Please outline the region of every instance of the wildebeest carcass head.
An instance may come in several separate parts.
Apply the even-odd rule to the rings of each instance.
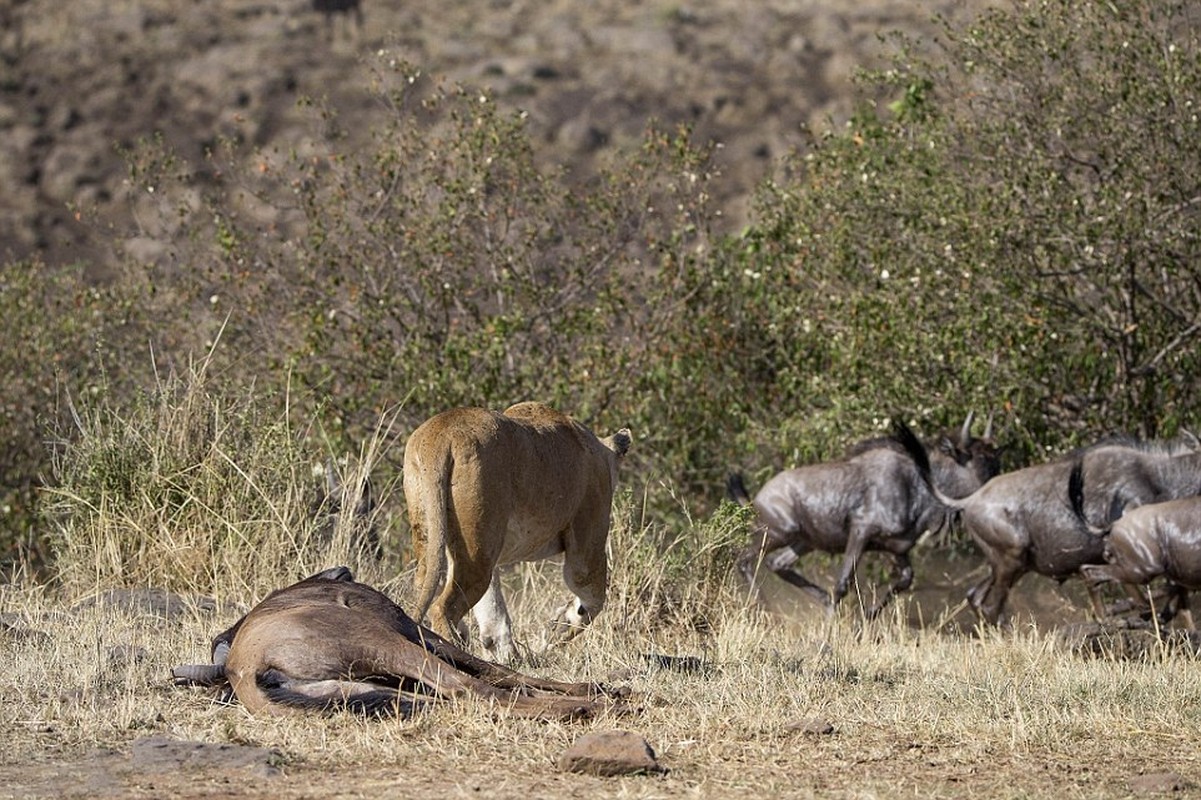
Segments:
[[[854,444],[843,459],[786,470],[769,479],[751,501],[739,475],[731,475],[727,488],[733,500],[754,506],[758,520],[750,542],[738,559],[739,568],[755,592],[758,565],[766,564],[773,573],[833,609],[847,593],[858,561],[867,550],[883,550],[894,558],[894,580],[882,598],[867,612],[870,617],[878,613],[895,594],[910,587],[913,574],[907,553],[924,531],[941,526],[946,521],[945,508],[934,499],[904,447],[888,436]],[[943,493],[968,494],[999,471],[999,452],[991,438],[991,422],[983,439],[971,437],[971,414],[957,433],[943,434],[929,456],[922,456]],[[812,550],[845,554],[832,594],[813,583],[793,568],[799,557]]]
[[[592,683],[566,683],[529,677],[473,656],[413,621],[400,607],[374,588],[354,581],[348,568],[336,567],[274,592],[213,641],[213,665],[183,665],[172,672],[178,684],[228,685],[237,699],[253,713],[288,709],[349,710],[379,714],[406,714],[425,703],[471,694],[491,699],[514,714],[561,718],[585,716],[602,707],[608,689]]]

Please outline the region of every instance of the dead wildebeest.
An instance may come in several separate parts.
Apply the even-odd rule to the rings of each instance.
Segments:
[[[1090,524],[1084,510],[1084,466],[1082,460],[1076,460],[1070,476],[1068,492],[1072,509],[1085,532],[1100,537],[1103,542],[1104,565],[1086,564],[1081,567],[1082,576],[1094,586],[1110,581],[1140,587],[1162,577],[1167,580],[1168,592],[1157,621],[1165,625],[1179,614],[1189,612],[1189,591],[1201,588],[1201,497],[1189,497],[1143,505],[1128,511],[1106,528],[1096,528]],[[1193,627],[1190,614],[1189,627]]]
[[[575,597],[552,620],[557,638],[569,639],[591,622],[605,604],[608,579],[606,546],[618,469],[632,440],[628,428],[601,440],[581,423],[541,403],[527,402],[512,406],[501,413],[479,408],[458,408],[438,414],[415,429],[405,447],[403,480],[414,550],[418,561],[416,619],[421,620],[428,610],[431,627],[447,639],[467,639],[460,619],[473,609],[484,648],[494,658],[505,663],[515,655],[510,620],[501,589],[499,567],[564,554],[563,577]]]
[[[621,695],[592,683],[564,683],[527,676],[477,658],[413,621],[401,608],[377,590],[355,581],[346,567],[335,567],[275,592],[213,640],[211,665],[182,665],[173,671],[177,683],[217,686],[225,684],[252,713],[290,709],[317,710],[346,709],[365,713],[405,715],[434,700],[476,695],[489,699],[515,714],[544,718],[575,718],[609,707],[604,695]]]
[[[1106,526],[1126,509],[1196,493],[1201,489],[1201,454],[1189,446],[1173,443],[1142,442],[1131,439],[1104,440],[1063,459],[999,475],[965,498],[952,498],[933,488],[942,504],[960,516],[962,525],[981,550],[989,566],[989,574],[968,591],[968,601],[989,624],[999,623],[1009,591],[1017,580],[1030,570],[1062,581],[1078,574],[1083,565],[1104,563],[1102,540],[1082,529],[1072,511],[1067,494],[1069,476],[1075,459],[1081,460],[1090,485],[1083,506],[1090,522],[1097,527]],[[902,422],[895,425],[895,436],[917,464],[925,463],[925,448]],[[1094,597],[1097,614],[1103,613]]]
[[[757,568],[763,562],[777,575],[833,609],[848,592],[858,562],[865,551],[887,551],[894,558],[894,579],[887,592],[867,613],[873,618],[896,594],[909,588],[914,577],[908,554],[923,532],[942,526],[946,511],[931,495],[909,456],[888,436],[856,444],[843,460],[809,465],[781,472],[768,481],[751,501],[739,475],[731,475],[727,489],[733,500],[754,506],[758,520],[749,544],[738,558],[738,567],[754,591]],[[970,413],[958,433],[941,436],[933,455],[935,482],[949,494],[968,494],[1000,471],[999,452],[991,438],[991,419],[983,438],[972,437]],[[832,595],[792,568],[800,557],[813,550],[845,554]]]

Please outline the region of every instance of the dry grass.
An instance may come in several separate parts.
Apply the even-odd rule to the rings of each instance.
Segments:
[[[5,586],[0,601],[18,628],[42,633],[8,636],[3,646],[8,678],[0,686],[4,736],[1,777],[51,770],[54,761],[85,763],[95,748],[122,748],[155,731],[182,738],[266,746],[282,753],[285,777],[226,788],[237,795],[301,796],[300,785],[337,786],[350,797],[399,781],[420,793],[444,786],[450,795],[545,796],[598,788],[631,797],[776,793],[851,797],[886,796],[1126,796],[1129,779],[1140,772],[1173,771],[1189,779],[1201,778],[1195,744],[1201,734],[1201,676],[1194,658],[1163,651],[1138,661],[1083,657],[1072,653],[1058,637],[1031,629],[969,637],[914,630],[897,614],[865,627],[848,612],[831,621],[818,614],[787,620],[743,607],[732,591],[702,633],[672,618],[650,627],[644,617],[636,623],[615,604],[591,631],[559,650],[538,656],[528,670],[560,677],[619,680],[637,691],[643,710],[632,715],[577,723],[542,723],[513,719],[475,702],[444,706],[410,720],[366,721],[347,716],[254,719],[237,707],[215,706],[200,692],[169,687],[168,672],[176,663],[206,659],[206,641],[238,614],[191,611],[172,621],[95,604],[77,609],[38,585]],[[601,780],[561,774],[553,766],[557,755],[585,730],[622,727],[645,735],[671,772],[666,776]],[[522,570],[515,604],[518,632],[532,639],[540,616],[564,592],[552,566]],[[701,665],[691,672],[665,668],[647,656],[695,656]],[[821,737],[794,728],[814,716],[831,722],[836,733]]]

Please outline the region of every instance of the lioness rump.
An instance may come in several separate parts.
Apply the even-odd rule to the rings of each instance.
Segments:
[[[564,580],[575,596],[554,618],[564,637],[574,635],[602,611],[607,587],[606,542],[617,470],[632,438],[626,428],[603,440],[575,420],[540,403],[528,402],[512,406],[503,413],[477,408],[460,408],[443,412],[416,428],[405,448],[404,485],[415,553],[418,560],[416,619],[421,620],[428,611],[431,627],[442,636],[462,639],[461,618],[473,608],[484,648],[498,661],[510,661],[514,651],[510,621],[500,586],[498,567],[512,562],[537,560],[564,553]],[[441,593],[434,598],[445,575]]]

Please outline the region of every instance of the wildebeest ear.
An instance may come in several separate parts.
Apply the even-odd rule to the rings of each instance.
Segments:
[[[323,580],[349,582],[353,582],[353,575],[347,566],[339,566],[324,570],[306,579],[307,580]]]
[[[605,441],[606,446],[610,449],[620,458],[625,456],[632,441],[632,436],[629,428],[623,428],[610,436]]]
[[[970,454],[966,452],[955,444],[950,437],[944,435],[939,437],[937,446],[939,451],[951,458],[962,467],[970,458]]]

